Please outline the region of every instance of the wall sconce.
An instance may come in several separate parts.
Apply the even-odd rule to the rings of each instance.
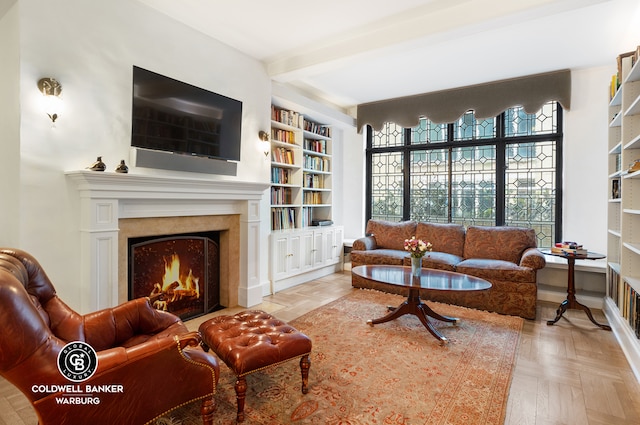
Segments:
[[[42,94],[44,99],[44,105],[45,111],[54,124],[61,109],[62,100],[60,96],[62,89],[61,84],[56,80],[52,78],[43,78],[38,81],[37,85],[39,90]]]
[[[270,145],[269,140],[270,142],[270,137],[268,133],[264,131],[259,131],[259,138],[262,142],[262,148],[266,158],[269,154],[270,150]]]

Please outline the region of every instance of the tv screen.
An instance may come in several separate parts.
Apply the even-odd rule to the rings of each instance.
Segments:
[[[135,66],[133,72],[132,131],[131,146],[136,147],[197,156],[236,161],[240,161],[242,107],[242,102]]]

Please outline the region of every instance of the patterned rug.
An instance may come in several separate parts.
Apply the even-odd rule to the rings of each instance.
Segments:
[[[458,326],[435,321],[435,326],[451,342],[443,346],[427,332],[416,316],[406,315],[393,321],[369,327],[365,321],[386,315],[386,306],[398,306],[405,297],[371,290],[358,290],[289,323],[313,340],[308,394],[302,395],[299,364],[296,360],[249,375],[245,412],[247,425],[318,424],[342,425],[387,424],[401,425],[488,424],[503,424],[513,365],[523,319],[443,304],[429,303],[436,312],[460,318]],[[236,378],[225,365],[221,364],[221,373],[216,396],[216,424],[234,424],[236,415],[234,384]],[[188,425],[201,424],[199,402],[175,411],[157,421],[157,425],[177,424]]]

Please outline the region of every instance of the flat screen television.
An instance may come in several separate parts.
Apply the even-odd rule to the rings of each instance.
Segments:
[[[236,161],[240,161],[241,142],[242,102],[159,74],[134,66],[133,71],[132,128],[131,146],[134,147],[194,156]]]

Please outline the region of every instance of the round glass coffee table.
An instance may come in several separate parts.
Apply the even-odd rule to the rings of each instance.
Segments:
[[[389,307],[390,312],[383,317],[366,321],[371,326],[390,321],[406,314],[411,314],[417,316],[426,329],[443,344],[448,342],[447,338],[438,332],[427,317],[429,317],[456,325],[459,319],[438,314],[420,299],[420,289],[446,291],[475,291],[488,290],[492,286],[490,282],[480,278],[459,273],[447,271],[422,268],[420,276],[412,276],[411,267],[386,265],[364,265],[352,268],[352,273],[362,278],[386,285],[410,289],[406,300],[398,307]]]

